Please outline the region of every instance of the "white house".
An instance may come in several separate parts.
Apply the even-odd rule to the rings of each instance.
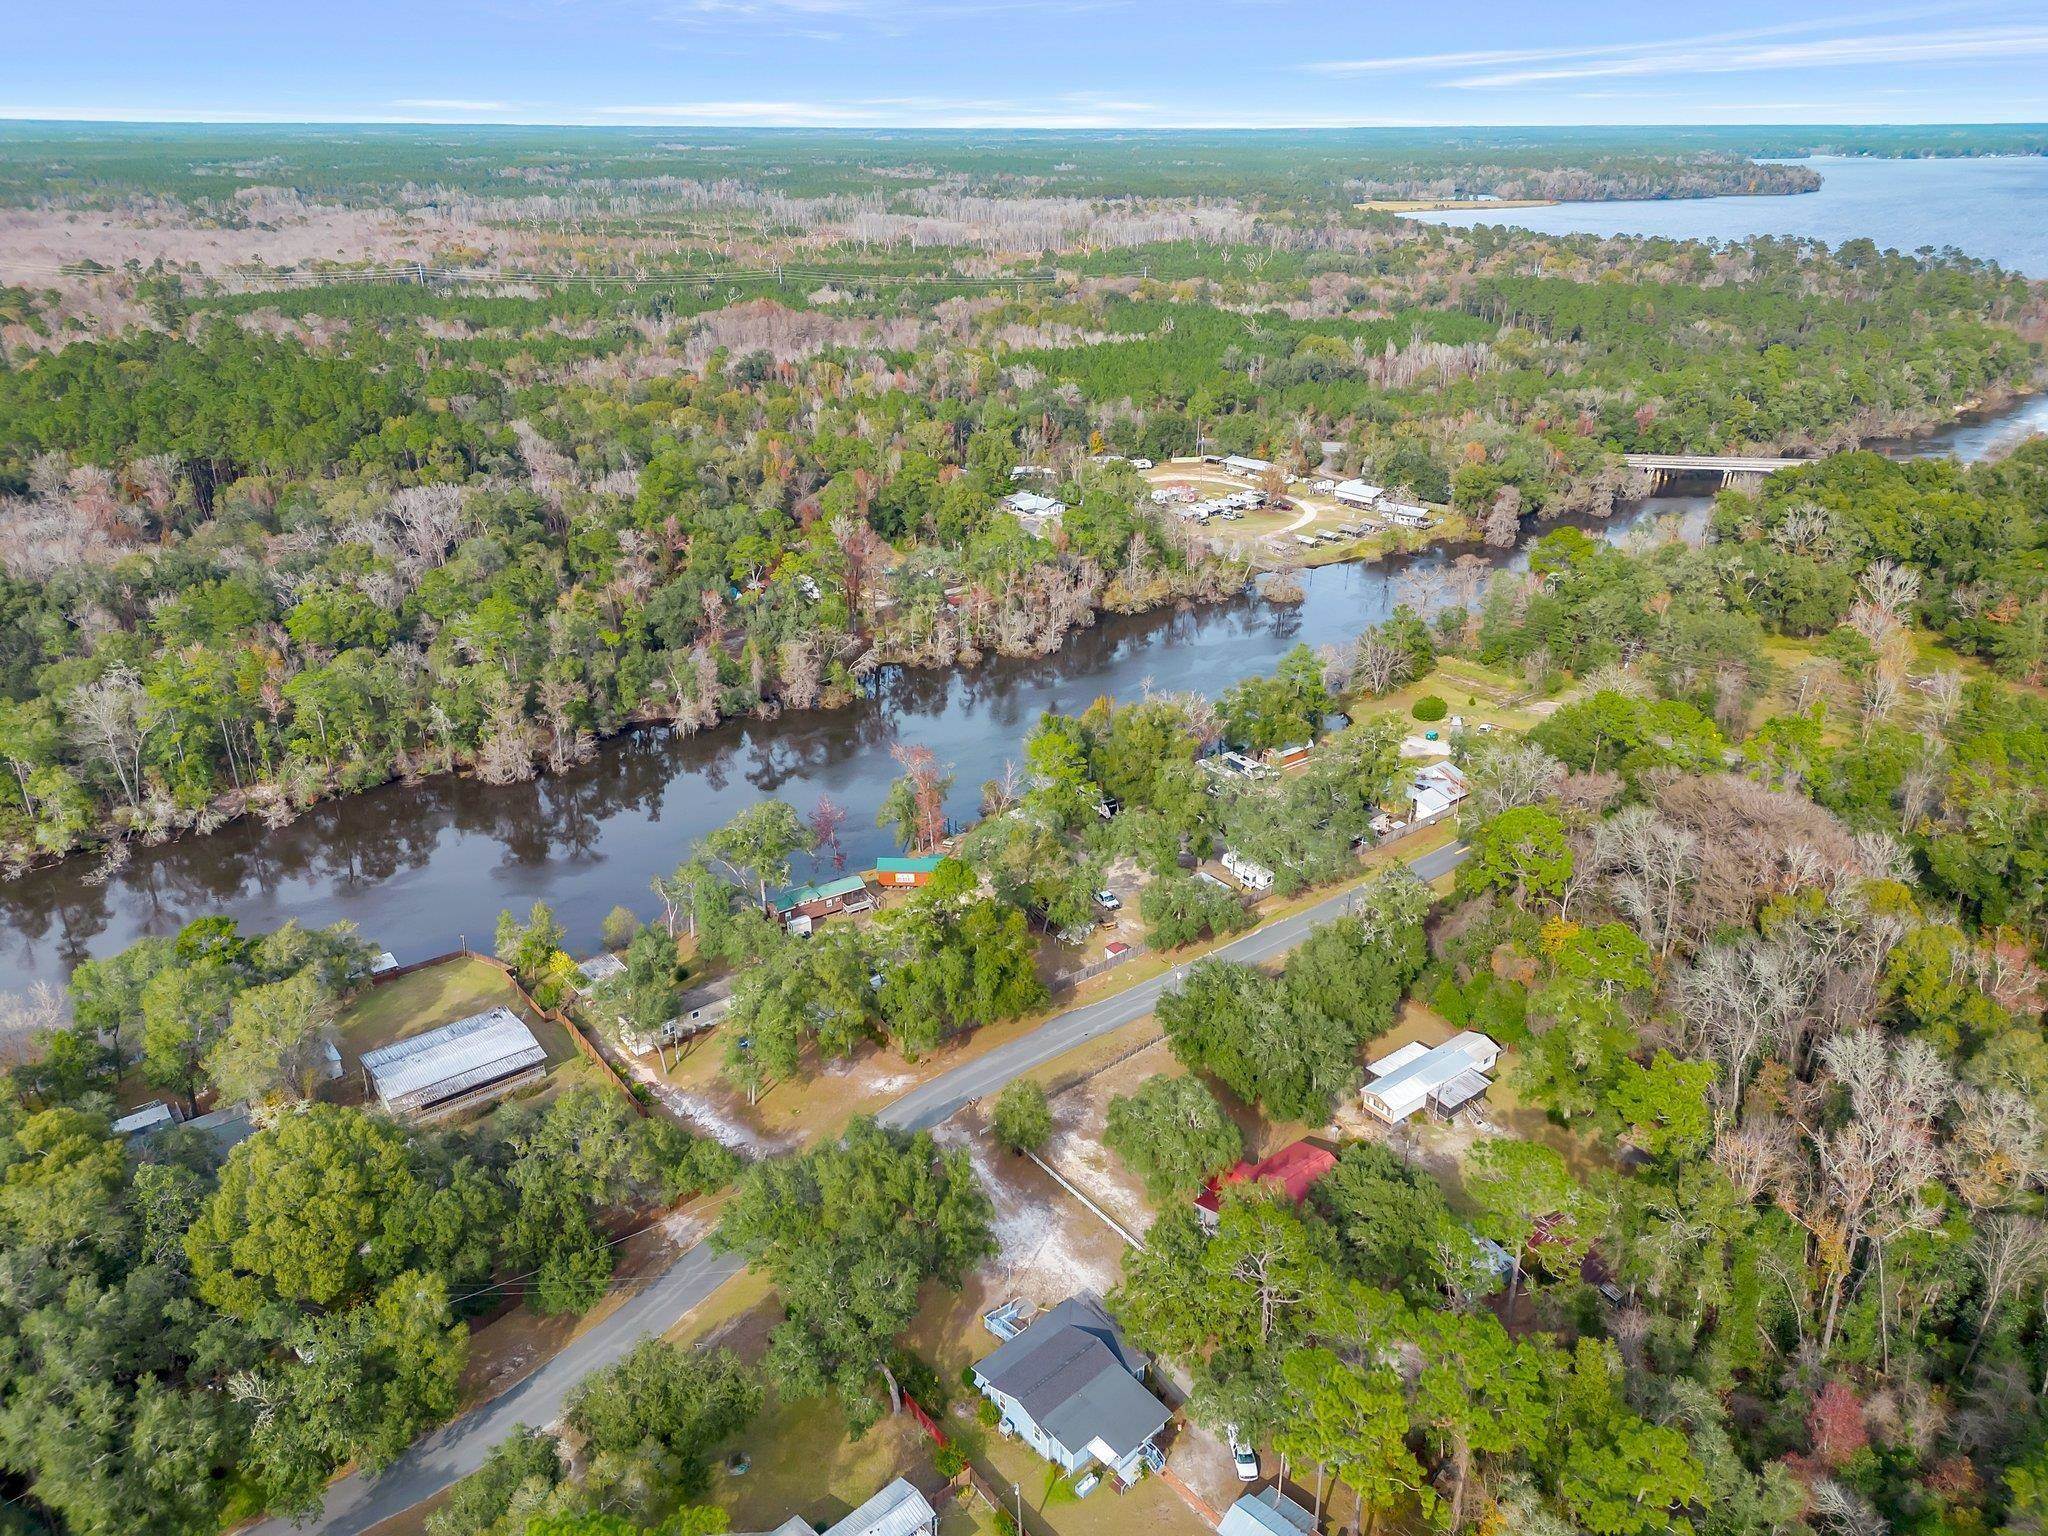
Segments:
[[[1379,504],[1387,494],[1384,488],[1353,478],[1336,483],[1331,492],[1337,500],[1347,505],[1360,508],[1371,508]]]
[[[1449,761],[1428,764],[1416,773],[1409,788],[1409,798],[1413,807],[1411,819],[1417,823],[1425,822],[1448,812],[1469,795],[1469,784],[1463,772]]]
[[[1171,1418],[1168,1410],[1141,1382],[1142,1363],[1095,1297],[1081,1294],[1057,1304],[973,1367],[973,1383],[1000,1411],[1000,1423],[1066,1474],[1097,1461],[1126,1486],[1149,1464],[1164,1464],[1155,1441]]]
[[[715,1027],[731,1008],[732,977],[721,977],[687,993],[680,1000],[677,1014],[663,1023],[649,1035],[621,1018],[619,1022],[619,1043],[631,1055],[645,1055]]]
[[[1428,529],[1433,523],[1433,517],[1425,509],[1404,503],[1382,502],[1378,508],[1378,513],[1393,525],[1416,530]]]
[[[1240,455],[1229,455],[1222,460],[1223,466],[1229,472],[1248,477],[1257,477],[1274,468],[1274,464],[1266,460]]]
[[[1490,1037],[1469,1029],[1432,1048],[1413,1042],[1368,1065],[1368,1081],[1360,1093],[1365,1110],[1388,1124],[1399,1123],[1425,1108],[1445,1119],[1483,1095],[1492,1083],[1486,1075],[1496,1064],[1500,1048]]]
[[[1275,882],[1275,875],[1271,870],[1238,854],[1233,850],[1224,852],[1220,861],[1225,869],[1248,890],[1263,892],[1272,888]]]
[[[1028,533],[1042,537],[1046,528],[1061,518],[1066,510],[1065,504],[1052,497],[1029,491],[1018,491],[1004,498],[1002,504]]]

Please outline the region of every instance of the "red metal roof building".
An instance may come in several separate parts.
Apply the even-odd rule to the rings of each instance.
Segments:
[[[1260,1162],[1242,1161],[1220,1176],[1212,1178],[1194,1201],[1204,1225],[1213,1228],[1220,1212],[1224,1188],[1246,1182],[1273,1185],[1296,1205],[1305,1200],[1311,1187],[1338,1163],[1335,1151],[1304,1138],[1288,1145]]]

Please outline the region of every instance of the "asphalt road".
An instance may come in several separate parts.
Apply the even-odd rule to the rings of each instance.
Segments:
[[[301,1526],[273,1518],[248,1529],[252,1536],[290,1536],[295,1530],[354,1536],[433,1497],[472,1471],[520,1425],[544,1426],[560,1418],[567,1395],[584,1376],[615,1363],[643,1339],[663,1333],[740,1271],[743,1263],[700,1242],[685,1250],[641,1289],[506,1392],[422,1439],[379,1475],[352,1474],[329,1487],[323,1511]],[[965,1105],[1074,1048],[1151,1014],[1161,994],[1178,983],[1184,966],[1059,1016],[1027,1034],[941,1074],[888,1106],[877,1116],[884,1124],[905,1129],[932,1129]],[[1243,935],[1212,953],[1214,957],[1249,963],[1265,961],[1296,946],[1312,928],[1343,915],[1353,896],[1347,891]],[[1455,842],[1408,861],[1418,877],[1431,881],[1455,868],[1465,858],[1465,845]]]

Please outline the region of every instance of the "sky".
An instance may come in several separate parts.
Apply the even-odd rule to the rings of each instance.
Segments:
[[[384,121],[585,124],[1120,128],[1551,124],[2037,121],[2048,119],[2048,0],[1957,0],[1889,6],[1783,0],[1707,0],[1691,5],[1586,0],[802,0],[10,0],[0,117],[188,121]]]

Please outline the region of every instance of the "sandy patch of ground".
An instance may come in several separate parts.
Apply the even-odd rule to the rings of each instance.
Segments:
[[[1117,1155],[1103,1144],[1108,1106],[1113,1098],[1132,1094],[1151,1077],[1177,1074],[1180,1070],[1163,1038],[1104,1070],[1065,1089],[1050,1100],[1056,1132],[1043,1153],[1044,1159],[1130,1231],[1143,1234],[1157,1214],[1137,1181]]]
[[[1119,1281],[1124,1243],[1029,1160],[994,1151],[982,1133],[953,1122],[933,1133],[943,1146],[964,1147],[994,1207],[993,1231],[999,1250],[982,1271],[988,1293],[1007,1299],[1024,1298],[1046,1308],[1082,1289],[1105,1293]]]
[[[788,1149],[791,1144],[787,1139],[769,1136],[747,1125],[706,1096],[675,1086],[639,1058],[628,1058],[629,1067],[635,1078],[648,1086],[663,1107],[695,1129],[734,1151],[750,1157],[769,1156]]]

